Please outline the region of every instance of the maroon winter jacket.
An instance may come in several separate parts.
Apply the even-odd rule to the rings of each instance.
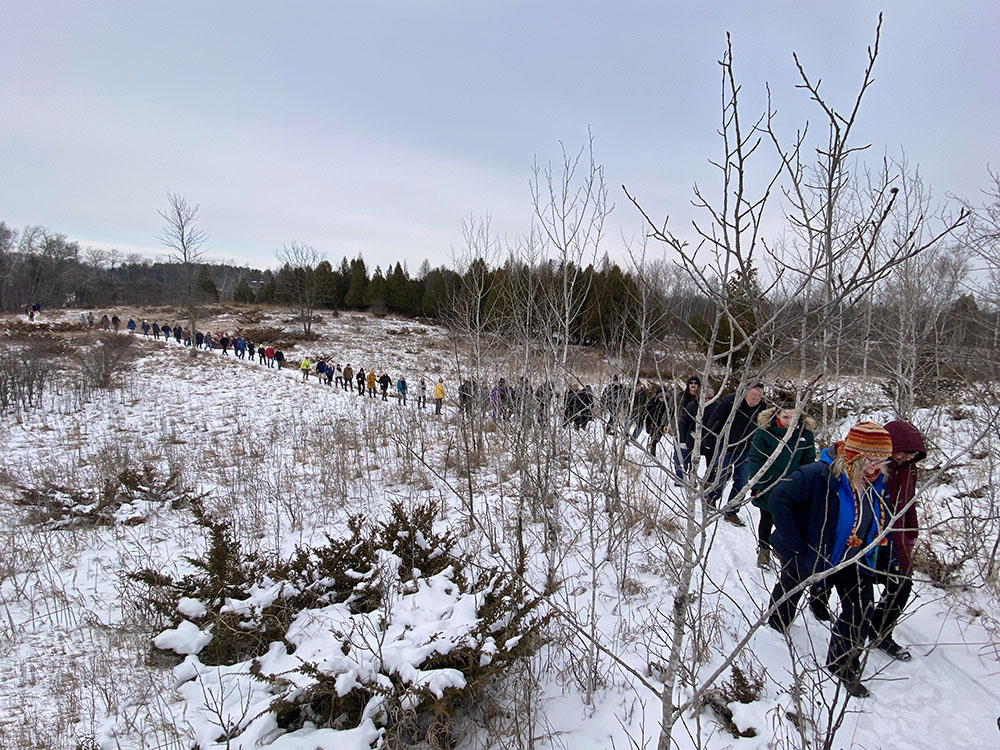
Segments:
[[[917,516],[915,504],[913,500],[916,492],[917,470],[916,463],[926,457],[926,450],[923,438],[913,425],[903,421],[894,421],[886,424],[885,428],[890,434],[894,452],[916,452],[916,458],[899,466],[890,460],[888,467],[889,506],[894,516],[905,508],[905,512],[893,522],[891,534],[891,543],[902,574],[911,574],[911,553],[917,537]]]

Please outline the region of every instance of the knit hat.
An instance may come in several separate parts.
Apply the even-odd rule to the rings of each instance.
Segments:
[[[845,457],[849,464],[861,455],[876,456],[889,456],[892,452],[892,442],[890,434],[882,427],[871,421],[866,421],[857,424],[850,428],[845,439],[837,444],[837,451]]]

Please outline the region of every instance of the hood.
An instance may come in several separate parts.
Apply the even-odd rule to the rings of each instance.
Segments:
[[[757,423],[760,428],[768,429],[772,422],[779,408],[775,406],[762,410],[757,418]],[[814,432],[816,427],[816,421],[803,412],[799,418],[799,425],[804,425],[806,429]]]
[[[894,452],[899,451],[913,452],[917,454],[913,461],[920,461],[926,457],[926,448],[923,438],[913,425],[904,421],[891,421],[883,427],[889,432],[892,442]]]

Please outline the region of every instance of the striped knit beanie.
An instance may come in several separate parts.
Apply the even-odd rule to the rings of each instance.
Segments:
[[[888,457],[892,452],[892,442],[890,434],[882,427],[872,421],[866,421],[857,424],[850,428],[845,439],[837,444],[837,451],[846,458],[849,464],[861,455]]]

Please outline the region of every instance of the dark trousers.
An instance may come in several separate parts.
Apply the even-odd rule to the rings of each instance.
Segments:
[[[899,572],[898,566],[894,566],[896,570],[887,572],[880,571],[875,574],[875,581],[884,587],[883,595],[875,608],[872,620],[872,636],[874,640],[878,641],[891,636],[912,592],[913,586],[912,578]]]
[[[829,588],[836,588],[840,602],[840,613],[832,629],[826,664],[835,670],[860,676],[860,655],[869,638],[874,607],[873,577],[863,571],[855,563],[835,573],[824,580]],[[784,631],[791,624],[802,592],[798,591],[780,604],[768,622],[774,627]],[[782,568],[771,596],[772,605],[802,582],[793,565],[785,563]]]
[[[770,543],[771,533],[773,529],[773,519],[772,515],[769,511],[759,508],[760,518],[758,525],[758,544],[759,548],[770,549]]]

